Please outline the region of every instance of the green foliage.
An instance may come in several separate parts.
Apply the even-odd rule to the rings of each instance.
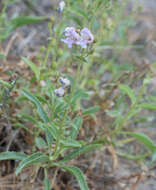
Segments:
[[[81,155],[95,150],[99,150],[104,144],[112,144],[117,150],[119,146],[116,142],[121,134],[124,137],[130,136],[138,141],[149,150],[147,153],[143,152],[133,155],[131,153],[119,152],[117,151],[118,155],[128,159],[140,161],[151,155],[153,163],[156,159],[156,146],[152,139],[143,133],[130,132],[133,125],[142,121],[146,121],[149,119],[146,115],[141,117],[141,114],[144,109],[149,110],[153,114],[156,110],[155,95],[147,95],[147,89],[152,71],[153,67],[149,70],[142,83],[139,90],[135,88],[135,81],[139,81],[143,79],[136,75],[139,71],[134,63],[125,63],[117,64],[118,56],[122,49],[136,47],[128,43],[126,36],[128,28],[134,24],[134,20],[133,15],[127,18],[123,18],[123,14],[127,5],[125,0],[122,4],[118,1],[109,0],[76,0],[68,0],[62,13],[56,13],[50,18],[47,16],[17,16],[8,20],[6,10],[9,3],[17,3],[6,0],[3,4],[3,8],[0,14],[0,41],[7,39],[11,33],[20,27],[45,21],[48,21],[49,33],[46,46],[42,48],[37,57],[37,65],[26,57],[21,58],[29,67],[33,73],[30,80],[21,76],[17,86],[10,81],[0,79],[0,108],[6,115],[9,122],[13,122],[13,126],[22,128],[32,135],[34,143],[32,147],[31,154],[27,154],[15,152],[8,152],[0,153],[0,160],[19,160],[20,162],[16,170],[16,174],[19,174],[23,168],[34,165],[44,169],[44,190],[50,190],[51,180],[48,176],[48,168],[55,167],[65,170],[73,175],[77,180],[81,190],[87,190],[89,189],[82,172],[78,167],[65,165],[71,160]],[[86,49],[81,48],[75,45],[69,50],[61,41],[65,27],[75,26],[78,30],[88,26],[95,38],[93,43],[88,45]],[[17,113],[17,118],[10,118],[9,112],[6,108],[8,98],[14,86],[18,90],[24,95],[16,98],[16,103],[21,110]],[[107,130],[107,136],[103,136],[103,129],[105,132],[105,125],[100,117],[109,116],[110,124]],[[65,77],[70,80],[70,85],[66,86],[60,82],[60,77]],[[60,97],[56,96],[55,89],[62,88],[65,93]],[[104,86],[102,80],[108,72],[111,75],[110,80],[104,79]],[[7,61],[4,53],[0,53],[0,60]],[[92,127],[94,127],[94,136],[88,137],[84,136],[89,132],[92,136]],[[106,49],[111,49],[111,55],[109,59],[107,53]],[[93,123],[97,118],[103,122]],[[117,40],[114,40],[114,34],[117,34]],[[101,129],[95,135],[96,128]],[[86,122],[87,119],[92,117],[94,121],[90,120]],[[101,88],[104,92],[101,96]],[[128,97],[131,101],[126,101]],[[27,102],[33,103],[33,106]],[[106,139],[109,135],[109,141]],[[24,89],[20,88],[24,85]],[[110,117],[114,118],[111,121]]]
[[[80,128],[81,127],[83,122],[82,118],[78,116],[78,117],[75,118],[72,124],[72,128],[73,127],[70,133],[70,135],[72,139],[76,139],[77,136],[79,132]]]
[[[138,107],[141,108],[152,110],[156,111],[156,104],[155,103],[151,104],[153,103],[141,103],[143,104],[139,104]]]
[[[4,152],[0,153],[0,160],[22,160],[26,158],[27,157],[24,153],[16,152]]]
[[[43,182],[44,184],[44,190],[51,190],[50,186],[50,182],[48,178],[46,177],[45,177]]]
[[[50,135],[52,140],[53,137],[53,139],[57,139],[58,135],[58,130],[56,126],[54,124],[50,125],[46,124],[42,124],[43,129],[48,132],[46,133],[49,133],[49,137]],[[49,142],[50,140],[50,139],[48,140]],[[51,144],[51,143],[50,142],[50,144]]]
[[[24,57],[22,57],[23,61],[28,64],[31,69],[34,73],[37,80],[40,80],[40,72],[39,67],[38,67],[32,62],[31,61]]]
[[[74,166],[60,165],[59,166],[59,167],[69,172],[74,176],[75,176],[75,177],[77,180],[79,184],[81,190],[89,190],[88,186],[84,178],[82,171],[78,168]]]
[[[125,85],[123,85],[123,84],[119,86],[120,90],[127,95],[128,95],[128,96],[133,104],[134,104],[136,100],[136,96],[134,92],[133,91],[129,86]]]
[[[94,150],[94,149],[98,149],[102,147],[102,145],[100,144],[90,144],[92,145],[87,145],[77,149],[73,151],[66,155],[65,156],[61,161],[58,162],[63,163],[70,161],[72,159],[76,158],[76,157],[81,155],[82,154],[90,152]]]
[[[34,103],[37,108],[37,111],[39,115],[43,122],[47,123],[49,120],[49,119],[40,102],[36,97],[29,92],[23,89],[21,92],[23,93],[25,97],[33,103]]]
[[[18,175],[20,173],[22,169],[28,166],[35,164],[42,163],[42,162],[44,163],[49,161],[49,157],[46,155],[40,152],[37,152],[33,154],[29,156],[28,156],[20,162],[19,166],[16,168],[16,175]]]
[[[11,33],[12,32],[18,28],[24,26],[24,25],[33,24],[43,21],[49,18],[47,17],[41,17],[37,16],[39,17],[25,16],[21,16],[11,19],[8,23],[7,22],[3,32],[0,36],[0,40],[3,40],[7,38]]]
[[[156,145],[148,136],[143,133],[128,132],[125,132],[125,133],[134,137],[139,141],[142,143],[152,152],[156,150]]]
[[[36,146],[39,148],[46,149],[46,145],[47,147],[46,143],[43,138],[39,137],[37,137],[36,140]]]
[[[84,109],[83,111],[83,115],[91,115],[99,111],[99,106],[93,106],[95,107],[91,107],[87,109]]]
[[[10,83],[3,80],[0,80],[0,84],[2,84],[8,88],[11,88],[12,86]]]

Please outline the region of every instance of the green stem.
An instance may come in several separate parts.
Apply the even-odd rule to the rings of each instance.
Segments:
[[[59,149],[60,143],[61,138],[63,133],[63,128],[65,121],[66,118],[68,113],[68,109],[66,109],[61,123],[60,126],[59,130],[59,134],[56,140],[56,143],[53,156],[52,156],[54,160],[57,158],[60,152],[58,149]],[[76,79],[74,80],[73,89],[72,87],[72,92],[71,92],[68,104],[70,105],[73,95],[77,85],[80,74],[80,71],[82,63],[81,62],[78,66],[78,67],[76,75]]]
[[[59,134],[56,140],[56,145],[55,146],[53,158],[56,159],[58,155],[58,150],[60,143],[60,142],[62,135],[63,131],[63,127],[65,120],[66,117],[68,112],[68,109],[65,110],[67,111],[65,111],[63,119],[59,129]]]
[[[48,46],[47,51],[45,57],[43,61],[43,67],[46,67],[47,59],[48,61],[49,54],[51,50],[53,42],[53,40],[51,40]]]

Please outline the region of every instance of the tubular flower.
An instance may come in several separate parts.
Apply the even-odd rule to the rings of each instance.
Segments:
[[[60,80],[60,83],[64,86],[61,86],[65,88],[69,86],[70,86],[70,80],[69,80],[66,78],[60,77],[59,82]]]
[[[77,33],[75,28],[73,27],[67,27],[65,30],[64,35],[65,33],[66,39],[61,39],[61,41],[67,44],[68,48],[72,48],[73,43],[74,44],[77,44],[80,40],[81,38],[79,34]]]
[[[61,87],[59,88],[54,90],[54,94],[58,97],[62,97],[64,95],[65,91],[63,87]]]
[[[79,43],[79,44],[82,48],[86,48],[87,46],[87,44],[89,44],[93,42],[94,41],[94,37],[90,30],[87,28],[83,28],[80,33],[81,37],[81,39]]]
[[[72,48],[73,43],[74,44],[79,45],[83,48],[86,48],[87,46],[87,44],[89,44],[93,42],[94,41],[94,37],[90,30],[88,28],[84,28],[80,31],[81,30],[77,30],[73,27],[67,27],[64,32],[64,33],[66,37],[66,39],[64,39],[60,40],[68,45],[68,48]]]

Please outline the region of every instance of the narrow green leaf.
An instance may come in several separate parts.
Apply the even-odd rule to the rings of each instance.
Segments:
[[[75,176],[75,177],[77,180],[79,184],[81,190],[89,190],[88,186],[81,170],[78,168],[74,166],[70,166],[58,165],[59,167],[69,172],[74,176]]]
[[[137,106],[140,108],[142,108],[151,110],[155,110],[156,112],[156,104],[148,103],[143,103]]]
[[[36,16],[38,17],[32,16],[20,16],[15,18],[14,17],[11,21],[10,19],[10,24],[11,24],[15,25],[13,26],[17,28],[18,27],[24,26],[25,25],[37,23],[45,20],[49,18],[46,16]]]
[[[94,113],[99,111],[99,106],[94,106],[87,109],[84,109],[82,113],[84,114],[82,115],[89,115],[94,114]]]
[[[77,136],[79,132],[80,128],[81,127],[83,122],[82,118],[78,116],[78,117],[75,118],[73,124],[72,122],[73,129],[72,127],[71,134],[70,135],[72,139],[76,139]]]
[[[11,32],[15,30],[17,28],[24,26],[24,25],[33,24],[43,21],[48,19],[48,17],[44,17],[40,16],[42,17],[36,16],[38,17],[32,16],[21,16],[14,18],[10,20],[8,25],[9,29],[6,29],[10,31],[8,32]]]
[[[156,146],[154,142],[146,135],[143,133],[128,132],[124,132],[124,134],[130,135],[134,137],[139,141],[143,143],[148,149],[152,151],[152,152],[156,150]]]
[[[61,144],[62,144],[67,147],[81,147],[82,146],[81,143],[78,142],[78,141],[71,139],[67,139],[65,140],[61,140]]]
[[[17,152],[10,151],[12,152],[4,152],[0,153],[0,160],[22,160],[26,158],[28,156],[23,153]]]
[[[72,104],[73,104],[79,99],[88,99],[89,98],[89,94],[87,93],[82,89],[78,89],[74,94],[72,100]]]
[[[44,184],[44,190],[51,190],[50,183],[49,179],[46,177],[45,177],[43,182]]]
[[[59,99],[57,99],[57,104],[55,108],[55,113],[56,115],[63,112],[64,111],[68,108],[68,107],[67,103],[63,100]]]
[[[81,155],[82,154],[90,152],[96,149],[96,150],[102,147],[102,145],[100,144],[89,144],[91,145],[87,145],[77,149],[64,156],[64,158],[58,162],[62,163],[70,161],[72,159],[76,158],[76,157]]]
[[[58,130],[57,127],[53,124],[50,125],[46,124],[42,124],[42,128],[43,126],[44,130],[47,130],[51,135],[54,139],[57,139],[58,134]]]
[[[45,99],[46,98],[37,94],[35,94],[35,97],[41,102],[45,104],[48,104],[48,101]]]
[[[47,146],[46,143],[43,138],[39,137],[38,136],[35,140],[36,145],[39,149],[40,148],[46,149]]]
[[[32,62],[28,59],[24,57],[22,57],[23,61],[28,64],[31,69],[34,73],[37,80],[41,79],[40,78],[40,71],[38,66],[37,66]]]
[[[35,119],[34,118],[34,117],[25,113],[18,114],[19,117],[22,117],[22,119],[25,119],[30,121],[34,123],[35,124],[37,124],[37,120]]]
[[[1,36],[0,37],[1,40],[3,40],[7,38],[10,34],[12,32],[18,28],[24,26],[24,25],[33,24],[44,21],[44,20],[48,20],[48,17],[44,17],[40,16],[42,17],[36,16],[38,17],[30,16],[20,16],[15,18],[14,18],[9,21],[7,26],[6,27],[3,35]]]
[[[134,92],[129,86],[122,84],[120,85],[119,86],[120,90],[127,95],[128,95],[128,96],[133,104],[135,103],[136,99],[135,93]]]
[[[0,80],[0,84],[2,84],[8,88],[11,88],[13,86],[11,84],[3,80]]]
[[[23,93],[26,98],[27,98],[36,105],[37,109],[37,111],[40,117],[43,121],[44,122],[46,123],[49,122],[49,119],[46,113],[43,108],[38,99],[29,92],[23,89],[21,92]]]
[[[117,152],[118,155],[125,158],[129,160],[141,160],[149,156],[149,153],[142,154],[136,155],[132,155],[127,153]]]
[[[33,154],[29,156],[28,156],[20,162],[19,166],[16,168],[16,175],[18,175],[21,171],[22,169],[28,166],[35,164],[49,161],[49,157],[46,155],[40,152],[38,152]]]
[[[156,102],[156,96],[152,95],[149,95],[148,98],[150,101]]]
[[[31,134],[33,134],[33,131],[31,130],[23,124],[17,122],[13,125],[16,127],[21,128],[27,131]]]
[[[46,140],[48,144],[49,149],[51,149],[52,144],[54,140],[53,136],[51,134],[48,130],[49,129],[45,129],[45,132]]]

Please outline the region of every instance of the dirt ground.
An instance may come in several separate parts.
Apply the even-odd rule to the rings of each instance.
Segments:
[[[156,190],[156,172],[155,168],[151,168],[142,162],[134,162],[117,156],[112,145],[104,148],[100,151],[96,151],[88,156],[82,156],[78,159],[73,161],[72,162],[83,170],[90,188],[92,190]],[[137,24],[129,30],[127,36],[129,43],[145,45],[144,51],[140,51],[136,49],[126,49],[121,52],[118,59],[120,63],[133,61],[140,67],[152,64],[156,59],[156,26],[155,22],[156,14],[156,0],[140,0],[138,1],[142,6],[142,10],[138,15],[136,20]],[[39,51],[41,46],[47,44],[48,30],[47,22],[43,22],[41,23],[29,26],[25,26],[16,30],[11,36],[11,37],[2,44],[2,47],[7,57],[7,65],[5,65],[5,70],[10,69],[20,70],[21,63],[20,60],[20,56],[35,57]],[[39,171],[38,175],[34,180],[31,168],[26,168],[19,177],[16,177],[13,172],[17,162],[4,161],[6,162],[0,162],[0,190],[28,190],[43,189],[42,182],[41,180],[43,171]],[[15,5],[10,5],[7,10],[10,18],[13,14],[28,15],[53,15],[53,6],[50,0],[39,0],[38,7],[31,7],[24,1],[20,2]],[[54,190],[77,190],[79,188],[74,178],[70,175],[62,171],[58,171],[58,176]],[[9,125],[4,118],[0,120],[0,152],[6,151],[6,145],[12,135],[16,136],[16,139],[21,139],[21,134],[15,130],[10,134],[5,130],[5,126]],[[138,131],[144,132],[147,134],[156,142],[156,117],[152,116],[151,120],[140,126],[136,126]],[[16,140],[11,143],[13,143],[12,150],[29,149],[31,145],[26,146],[23,141],[17,142]],[[156,94],[156,75],[153,79],[149,88],[149,93],[152,93]],[[136,1],[134,0],[130,0],[130,1],[125,14],[128,16],[131,12],[132,7],[136,6]],[[109,75],[104,75],[108,77],[102,79],[106,84],[109,80]],[[28,76],[30,72],[19,71]],[[101,115],[101,120],[105,121],[105,115]],[[50,170],[52,177],[54,170]]]

